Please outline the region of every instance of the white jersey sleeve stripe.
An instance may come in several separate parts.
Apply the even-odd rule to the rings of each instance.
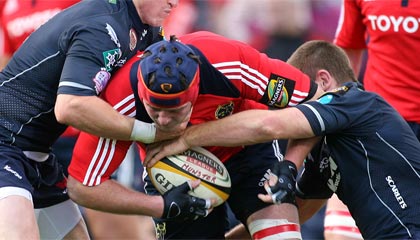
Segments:
[[[95,153],[91,160],[90,159],[90,164],[84,179],[83,184],[88,186],[92,186],[100,184],[102,175],[106,172],[109,166],[113,159],[115,152],[115,147],[117,143],[117,140],[110,139],[104,138],[99,138]],[[132,94],[127,97],[114,105],[114,109],[120,112],[121,114],[131,116],[129,117],[134,117],[136,113],[135,108],[135,102],[134,95]]]

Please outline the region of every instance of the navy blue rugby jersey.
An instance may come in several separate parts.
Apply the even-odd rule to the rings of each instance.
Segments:
[[[131,0],[85,0],[70,7],[58,14],[34,32],[28,38],[16,52],[10,62],[0,74],[0,142],[17,146],[24,150],[48,152],[51,145],[67,127],[55,121],[54,106],[57,94],[70,94],[82,96],[90,96],[99,94],[108,82],[113,72],[120,67],[139,50],[143,50],[150,44],[163,38],[159,28],[146,25],[142,23]]]
[[[331,151],[331,155],[339,167],[341,175],[341,179],[337,192],[340,199],[348,206],[351,213],[364,238],[373,239],[406,239],[414,236],[420,227],[419,217],[420,211],[418,197],[418,189],[420,189],[420,143],[404,119],[381,97],[375,93],[364,91],[358,87],[357,83],[346,83],[341,87],[324,95],[317,101],[304,103],[296,107],[305,114],[310,123],[315,135],[326,135],[326,141]]]

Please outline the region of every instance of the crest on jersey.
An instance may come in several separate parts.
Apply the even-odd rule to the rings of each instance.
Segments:
[[[215,113],[215,117],[216,119],[220,119],[226,117],[230,115],[232,115],[234,108],[234,104],[233,102],[229,102],[229,103],[223,105],[219,105]]]
[[[283,108],[287,106],[290,100],[290,93],[293,93],[295,82],[291,80],[285,78],[281,76],[275,74],[271,74],[270,77],[264,97],[266,100],[268,105],[272,107],[281,108]]]
[[[130,42],[129,43],[129,47],[130,51],[133,51],[135,48],[137,44],[137,36],[136,32],[132,27],[129,32],[129,38]]]

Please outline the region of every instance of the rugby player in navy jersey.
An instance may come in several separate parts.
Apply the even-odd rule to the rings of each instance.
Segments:
[[[146,138],[150,140],[161,138],[149,125],[134,126],[134,120],[120,114],[97,96],[107,84],[115,70],[122,66],[127,60],[152,43],[162,39],[161,26],[173,7],[177,6],[179,0],[96,0],[80,2],[57,14],[29,36],[15,53],[7,65],[0,73],[0,238],[11,239],[36,239],[40,238],[59,239],[66,237],[76,239],[85,239],[89,237],[77,206],[69,200],[66,188],[66,179],[63,175],[62,167],[51,153],[51,146],[69,125],[94,134],[120,139],[145,140],[143,128],[150,129]],[[35,218],[34,207],[39,212]]]
[[[179,37],[179,43],[174,36],[168,41],[162,41],[151,46],[136,59],[132,58],[126,65],[117,72],[114,79],[100,96],[123,114],[137,118],[137,121],[154,122],[156,128],[166,130],[189,124],[193,125],[224,118],[232,114],[248,109],[282,108],[296,105],[313,98],[319,87],[299,70],[280,60],[269,58],[248,45],[210,32],[196,32]],[[207,148],[223,162],[229,171],[232,181],[232,190],[228,202],[235,216],[243,223],[251,226],[251,232],[267,228],[267,235],[276,238],[301,238],[298,219],[279,215],[287,212],[294,199],[290,199],[290,203],[279,205],[267,204],[257,198],[257,193],[265,193],[263,184],[273,165],[283,158],[281,146],[276,140],[245,147],[211,147]],[[68,185],[70,197],[76,202],[87,207],[107,211],[131,214],[141,214],[147,199],[142,193],[129,190],[111,179],[111,175],[120,164],[131,145],[131,141],[117,141],[82,133],[77,141],[70,166]],[[159,239],[223,239],[227,227],[225,206],[215,207],[207,217],[192,221],[177,222],[160,219],[158,215],[154,215]],[[146,189],[148,194],[157,194],[157,192],[146,178]],[[146,148],[145,144],[139,144],[143,160]]]
[[[315,176],[303,185],[299,180],[300,197],[309,198],[331,195],[333,191],[346,204],[364,239],[420,239],[420,232],[418,190],[420,186],[420,144],[410,127],[397,111],[376,93],[364,91],[356,79],[347,56],[341,48],[324,41],[310,41],[299,47],[287,62],[306,73],[324,89],[329,90],[319,99],[281,110],[251,110],[238,113],[223,119],[189,127],[179,139],[150,146],[145,164],[149,166],[164,156],[180,152],[192,146],[233,146],[253,144],[274,139],[290,139],[284,162],[295,163],[299,168],[313,146],[323,135],[331,153],[330,165],[323,165],[318,162],[312,170],[305,168],[304,176]],[[267,188],[271,194],[258,196],[266,202],[282,202],[282,196],[294,195],[289,185],[284,183],[291,183],[286,172],[277,172],[276,177],[270,178],[270,183]],[[331,163],[337,164],[339,171],[333,171],[328,177],[332,177],[333,183],[327,179],[316,179],[320,176],[321,167],[332,167]],[[323,188],[327,192],[310,192],[311,188]],[[300,210],[305,208],[304,202],[298,201]],[[303,220],[309,217],[302,213]],[[317,186],[322,181],[324,186]]]

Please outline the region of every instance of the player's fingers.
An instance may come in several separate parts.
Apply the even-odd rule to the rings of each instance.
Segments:
[[[151,164],[152,159],[156,159],[156,154],[159,153],[159,147],[155,146],[148,146],[146,152],[146,157],[144,159],[143,164],[148,167],[152,167],[157,161],[155,161],[152,163]]]
[[[159,160],[165,157],[165,155],[164,155],[159,152],[157,152],[157,153],[153,155],[154,154],[147,154],[145,159],[143,163],[145,166],[150,168],[154,166]]]
[[[209,212],[209,210],[199,209],[198,208],[195,212],[195,214],[198,216],[194,219],[197,219],[197,217],[204,217],[208,216]]]
[[[205,207],[206,209],[210,209],[212,206],[212,201],[209,199],[205,199],[206,203]]]
[[[265,181],[264,184],[264,188],[268,194],[272,195],[273,193],[271,190],[270,186],[269,185],[268,181]]]
[[[182,184],[178,186],[179,191],[182,193],[186,193],[191,190],[192,190],[192,186],[190,185],[190,181],[187,181]]]
[[[205,199],[200,198],[192,197],[192,201],[193,201],[192,205],[198,209],[202,209],[202,210],[210,208],[209,206],[208,208],[208,204],[210,206],[212,205]]]
[[[269,177],[268,181],[270,186],[274,186],[277,182],[278,180],[278,176],[274,174],[270,174]]]
[[[273,203],[272,200],[272,199],[271,195],[267,194],[258,194],[258,198],[264,202],[269,203]]]
[[[287,192],[285,191],[280,191],[282,190],[278,191],[271,195],[272,199],[272,202],[276,204],[280,204],[282,199],[287,195]]]
[[[277,183],[276,181],[276,184],[269,183],[269,181],[265,181],[264,184],[264,188],[268,194],[272,195],[278,191],[280,190],[280,188]]]
[[[190,188],[190,190],[194,191],[194,189],[198,187],[201,182],[200,179],[196,179],[194,180],[190,180],[186,182],[189,184]]]

